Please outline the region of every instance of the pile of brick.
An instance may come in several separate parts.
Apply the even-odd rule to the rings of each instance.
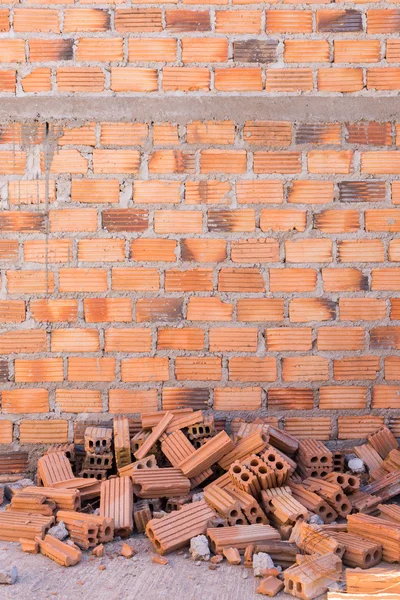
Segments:
[[[4,492],[10,502],[0,514],[0,540],[19,542],[23,551],[43,554],[65,566],[77,565],[85,549],[100,557],[106,544],[118,536],[128,539],[135,531],[147,535],[157,553],[163,555],[189,546],[194,559],[210,560],[210,569],[216,569],[224,559],[233,565],[240,564],[253,568],[255,577],[260,577],[258,593],[273,597],[282,590],[298,598],[310,600],[328,591],[331,599],[341,599],[346,584],[349,596],[366,598],[390,588],[390,594],[400,593],[400,574],[389,566],[400,561],[400,506],[388,502],[400,493],[400,450],[393,434],[385,427],[370,435],[366,444],[345,451],[331,451],[319,440],[297,438],[258,419],[251,423],[238,419],[232,422],[230,435],[215,424],[212,416],[188,409],[143,414],[141,430],[132,434],[128,417],[115,417],[113,427],[87,427],[84,437],[84,447],[51,446],[37,463],[37,486],[7,483]],[[54,537],[49,529],[62,522],[70,536],[66,542]],[[132,549],[127,546],[123,552],[128,556]]]

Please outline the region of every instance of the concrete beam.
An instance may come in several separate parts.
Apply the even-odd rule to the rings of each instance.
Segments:
[[[0,98],[0,119],[4,121],[11,120],[33,120],[72,119],[158,121],[172,120],[178,123],[184,123],[192,119],[233,119],[239,124],[247,120],[298,120],[311,122],[372,120],[392,120],[400,118],[400,97],[388,97],[374,98],[358,96],[346,97],[323,97],[291,96],[268,97],[252,96],[171,96],[97,97],[93,96],[77,97],[50,97]]]

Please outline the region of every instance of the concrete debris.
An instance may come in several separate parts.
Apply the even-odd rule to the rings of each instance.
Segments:
[[[192,558],[195,562],[197,560],[208,561],[210,558],[210,551],[207,537],[204,535],[198,535],[190,540],[190,551]]]
[[[48,534],[52,536],[61,541],[65,540],[69,535],[69,533],[63,521],[59,521],[57,524],[49,529]]]
[[[266,553],[260,552],[253,555],[253,572],[255,577],[259,577],[265,569],[270,569],[274,568],[274,563],[271,557]]]
[[[365,470],[365,465],[363,461],[359,458],[353,458],[348,461],[348,467],[351,472],[356,474],[360,474],[364,472]]]
[[[15,566],[10,569],[0,571],[0,584],[11,585],[12,585],[17,581],[18,575],[18,570],[16,566]]]

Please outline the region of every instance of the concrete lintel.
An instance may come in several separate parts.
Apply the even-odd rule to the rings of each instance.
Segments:
[[[190,97],[174,96],[154,97],[144,96],[107,98],[103,97],[87,96],[83,97],[48,97],[2,98],[0,102],[0,120],[28,120],[79,119],[106,120],[165,121],[172,120],[178,123],[183,123],[193,119],[232,119],[239,124],[247,120],[296,120],[305,122],[375,120],[394,120],[400,118],[400,97],[328,97],[282,96],[278,97],[242,96],[195,96]]]

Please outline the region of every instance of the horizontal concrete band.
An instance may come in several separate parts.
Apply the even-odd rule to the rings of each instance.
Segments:
[[[293,96],[268,97],[237,95],[234,96],[192,97],[173,96],[153,97],[146,96],[102,98],[91,96],[77,98],[73,97],[43,98],[2,98],[0,102],[0,120],[43,119],[47,120],[68,118],[119,121],[123,120],[150,121],[171,121],[184,123],[191,119],[233,119],[239,124],[250,119],[285,120],[299,120],[312,122],[358,120],[391,120],[400,118],[400,97],[382,97],[378,98],[356,97],[315,97]]]

